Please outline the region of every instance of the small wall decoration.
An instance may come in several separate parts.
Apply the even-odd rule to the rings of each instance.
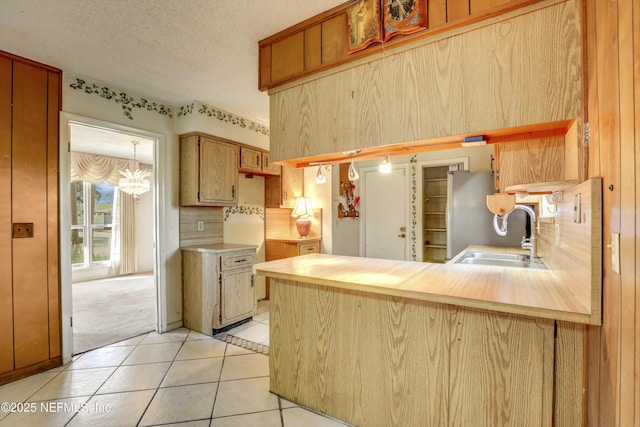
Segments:
[[[341,198],[344,198],[344,203],[340,202],[338,205],[338,218],[353,217],[359,217],[359,212],[357,209],[361,197],[354,195],[356,187],[355,184],[348,179],[348,173],[349,163],[340,164],[340,173],[339,194]]]
[[[349,53],[357,52],[364,49],[373,43],[382,41],[382,37],[380,11],[380,0],[361,0],[348,8],[349,49]]]
[[[360,0],[348,8],[348,15],[349,53],[357,52],[366,48],[372,44],[387,41],[399,34],[410,34],[427,28],[427,11],[426,0]]]
[[[384,41],[386,41],[398,34],[409,34],[427,28],[427,10],[425,0],[382,0]]]

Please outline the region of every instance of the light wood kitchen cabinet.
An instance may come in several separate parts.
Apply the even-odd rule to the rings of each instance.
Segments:
[[[265,207],[295,207],[296,198],[304,196],[304,170],[287,166],[282,166],[280,176],[274,177],[268,177],[265,181]]]
[[[541,1],[539,9],[514,14],[508,18],[501,16],[485,21],[482,26],[457,27],[447,38],[425,38],[404,47],[369,56],[366,62],[344,65],[330,72],[316,74],[270,91],[270,151],[276,161],[292,160],[401,143],[416,142],[486,131],[578,119],[583,115],[582,45],[581,10],[578,2],[561,2],[546,6]],[[564,24],[549,26],[548,22],[560,22]],[[411,87],[411,90],[399,90],[398,87]]]
[[[554,321],[549,319],[535,319],[467,309],[456,309],[451,318],[451,346],[449,356],[449,426],[486,426],[507,425],[517,420],[515,424],[547,426],[552,426],[554,353]],[[492,395],[492,404],[479,397]]]
[[[180,135],[180,206],[233,206],[237,205],[238,196],[237,192],[238,186],[238,146],[232,142],[206,135],[195,133]]]
[[[239,172],[244,173],[250,173],[262,175],[280,175],[280,165],[271,162],[270,154],[268,152],[244,146],[240,146],[240,157]]]
[[[301,256],[316,253],[320,253],[320,239],[267,239],[265,242],[265,261],[271,261],[286,258]],[[269,299],[270,293],[270,279],[266,278],[266,299]]]
[[[373,426],[503,426],[507,425],[572,426],[582,425],[585,363],[585,334],[584,325],[436,303],[342,287],[321,285],[297,276],[297,280],[269,277],[272,282],[270,354],[270,390],[283,398],[354,425]],[[304,371],[305,366],[318,367],[312,372]],[[361,390],[374,390],[364,396]]]
[[[258,173],[262,171],[262,152],[258,150],[253,149],[246,147],[240,147],[240,169],[244,171],[252,172],[256,172]]]
[[[280,240],[276,239],[272,240],[265,240],[265,260],[270,261],[279,259],[305,255],[313,253],[320,253],[320,241],[317,239],[292,239]]]
[[[569,178],[565,176],[565,137],[553,137],[540,139],[494,144],[494,173],[496,184],[496,189],[500,192],[506,192],[507,187],[515,185],[542,182],[561,181]],[[576,164],[578,159],[572,159]]]
[[[239,245],[205,245],[182,248],[183,278],[183,322],[184,326],[210,336],[215,332],[239,321],[249,318],[254,314],[257,305],[254,276],[252,267],[256,260],[256,252],[254,247],[243,247]]]
[[[263,174],[270,175],[281,175],[281,165],[271,162],[271,154],[267,152],[262,152],[262,170]]]
[[[61,108],[61,71],[57,69],[0,52],[0,186],[3,190],[0,196],[0,324],[2,328],[0,335],[0,385],[7,382],[61,365],[61,330],[59,254],[59,199],[58,195],[59,115]],[[31,230],[30,234],[22,234],[18,230]]]

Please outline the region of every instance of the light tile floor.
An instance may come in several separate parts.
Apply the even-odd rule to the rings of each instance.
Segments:
[[[269,377],[268,356],[221,341],[187,329],[182,328],[165,334],[149,333],[79,355],[69,365],[53,369],[0,387],[0,426],[169,426],[222,427],[246,426],[275,427],[340,427],[346,424],[304,409],[269,392]],[[268,312],[259,314],[250,322],[229,331],[232,335],[268,346]]]

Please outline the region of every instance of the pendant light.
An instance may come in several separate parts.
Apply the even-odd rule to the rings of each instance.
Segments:
[[[379,167],[379,172],[387,174],[391,172],[391,168],[390,157],[389,153],[387,153]]]
[[[151,174],[147,171],[143,171],[138,168],[132,173],[128,168],[124,171],[120,171],[118,172],[124,176],[119,181],[118,186],[120,191],[133,195],[133,199],[137,199],[139,194],[142,194],[150,190],[150,181],[145,178]],[[136,160],[136,146],[139,141],[132,141],[134,149],[134,153],[133,157],[134,165],[137,165]]]
[[[324,172],[322,168],[322,164],[321,163],[318,167],[318,170],[316,174],[316,183],[318,184],[322,184],[326,183],[326,177]]]
[[[352,158],[350,164],[348,171],[348,177],[349,181],[355,181],[359,179],[359,175],[354,165],[354,161]]]

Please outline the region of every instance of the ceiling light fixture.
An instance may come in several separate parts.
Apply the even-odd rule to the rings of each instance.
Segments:
[[[326,177],[324,171],[322,167],[322,163],[318,166],[318,170],[316,174],[316,183],[318,184],[322,184],[326,183]]]
[[[388,152],[383,159],[379,167],[379,172],[387,174],[391,172],[391,169],[390,156]]]
[[[145,178],[151,174],[147,171],[143,171],[138,168],[132,173],[128,168],[124,171],[118,171],[124,176],[119,181],[118,186],[121,191],[133,195],[133,199],[137,199],[139,194],[142,194],[150,190],[150,181]],[[140,142],[136,141],[132,141],[134,148],[134,157],[133,155],[134,166],[137,166],[136,159],[136,145]]]

